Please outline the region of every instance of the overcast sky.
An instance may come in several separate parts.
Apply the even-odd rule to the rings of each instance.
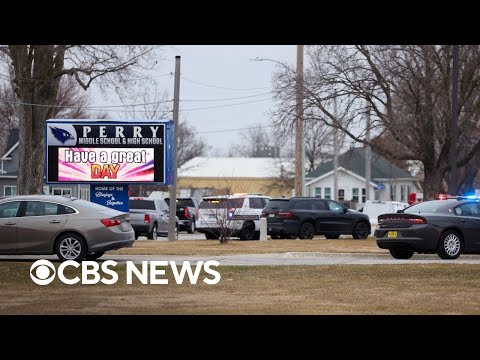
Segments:
[[[294,64],[296,59],[296,45],[266,46],[254,45],[180,45],[165,48],[164,53],[165,58],[159,68],[158,73],[152,76],[174,73],[175,67],[175,55],[181,56],[181,72],[182,78],[180,88],[180,119],[186,118],[190,124],[194,126],[207,143],[210,149],[218,149],[224,153],[228,152],[229,146],[240,141],[239,137],[240,131],[233,131],[236,129],[252,127],[258,124],[263,125],[269,125],[269,118],[267,113],[273,106],[271,81],[276,62],[268,61],[254,61],[250,59],[261,58],[270,59],[284,63]],[[174,80],[173,76],[165,76],[158,79],[161,91],[168,90],[169,98],[173,98],[173,88]],[[108,100],[96,96],[95,105],[107,105]],[[200,110],[200,108],[222,106],[220,107]],[[214,100],[212,101],[190,101],[192,100]],[[238,103],[242,104],[231,106],[225,106]],[[223,101],[217,99],[233,99]],[[115,117],[116,113],[110,116]]]

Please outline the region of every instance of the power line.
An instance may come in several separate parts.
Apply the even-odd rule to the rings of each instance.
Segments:
[[[217,88],[226,90],[241,91],[260,90],[264,89],[268,89],[271,87],[266,87],[246,88],[232,88],[215,85],[205,83],[189,79],[183,76],[181,76],[182,79],[187,81],[190,82],[204,86],[209,87]]]
[[[172,73],[165,73],[167,74],[163,74],[155,76],[143,77],[132,79],[128,79],[122,80],[126,82],[131,82],[143,80],[150,80],[153,78],[158,78],[168,76],[172,76]],[[46,83],[54,81],[53,79],[49,80],[41,79],[29,78],[19,77],[15,77],[16,79],[21,80],[26,80],[40,82],[44,82]],[[0,77],[10,81],[13,79],[8,75],[4,74],[0,74]],[[110,81],[100,80],[95,80],[91,83],[99,84],[97,83],[110,83]]]
[[[253,129],[262,128],[270,128],[274,126],[272,125],[268,125],[270,126],[258,126],[242,128],[233,129],[229,129],[219,130],[209,131],[197,132],[197,134],[217,133],[229,132],[236,131],[241,131]]]
[[[182,100],[180,101],[187,102],[201,102],[220,101],[224,101],[242,99],[256,97],[258,97],[272,94],[272,92],[267,92],[265,93],[258,94],[254,95],[251,95],[239,97],[228,98],[212,99],[194,99]]]
[[[267,98],[258,100],[243,102],[238,103],[221,105],[216,106],[204,107],[200,108],[184,109],[179,110],[181,111],[187,111],[202,110],[220,108],[233,106],[247,104],[265,101],[272,100],[273,98],[271,97],[269,98]]]

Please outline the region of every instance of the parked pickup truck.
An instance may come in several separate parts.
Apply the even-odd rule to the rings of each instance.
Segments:
[[[189,233],[193,233],[196,228],[196,222],[198,219],[199,207],[201,200],[197,198],[191,197],[189,198],[177,198],[176,209],[176,214],[179,219],[180,229],[185,229]],[[169,198],[165,198],[166,203],[169,204]]]
[[[156,240],[158,236],[168,236],[169,218],[169,207],[163,199],[150,199],[139,197],[130,197],[129,202],[130,222],[135,232],[135,240],[140,236],[145,236],[149,239]],[[177,216],[176,221],[176,237],[178,237],[178,231],[179,221]]]

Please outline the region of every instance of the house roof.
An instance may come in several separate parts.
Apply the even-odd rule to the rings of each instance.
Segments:
[[[372,150],[371,153],[371,179],[407,178],[415,179],[410,173],[400,168],[377,153]],[[360,148],[353,148],[340,155],[338,159],[338,166],[350,171],[364,178],[366,177],[365,165],[366,157],[366,152],[364,146]],[[319,166],[313,171],[306,175],[307,178],[316,178],[333,170],[333,161],[329,161]]]
[[[272,178],[279,177],[282,165],[288,172],[294,163],[289,159],[269,158],[237,157],[197,157],[184,164],[178,171],[178,177],[216,178],[228,177],[233,178]]]
[[[5,152],[2,156],[9,152],[13,146],[15,146],[19,141],[19,129],[11,129],[10,132],[5,149]]]

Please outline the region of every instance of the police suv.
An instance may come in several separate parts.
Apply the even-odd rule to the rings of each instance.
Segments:
[[[260,194],[235,194],[231,195],[227,195],[204,197],[199,208],[199,219],[197,220],[196,229],[199,232],[204,233],[207,239],[215,239],[233,237],[238,237],[242,240],[258,240],[260,229],[260,219],[263,209],[271,198]]]

